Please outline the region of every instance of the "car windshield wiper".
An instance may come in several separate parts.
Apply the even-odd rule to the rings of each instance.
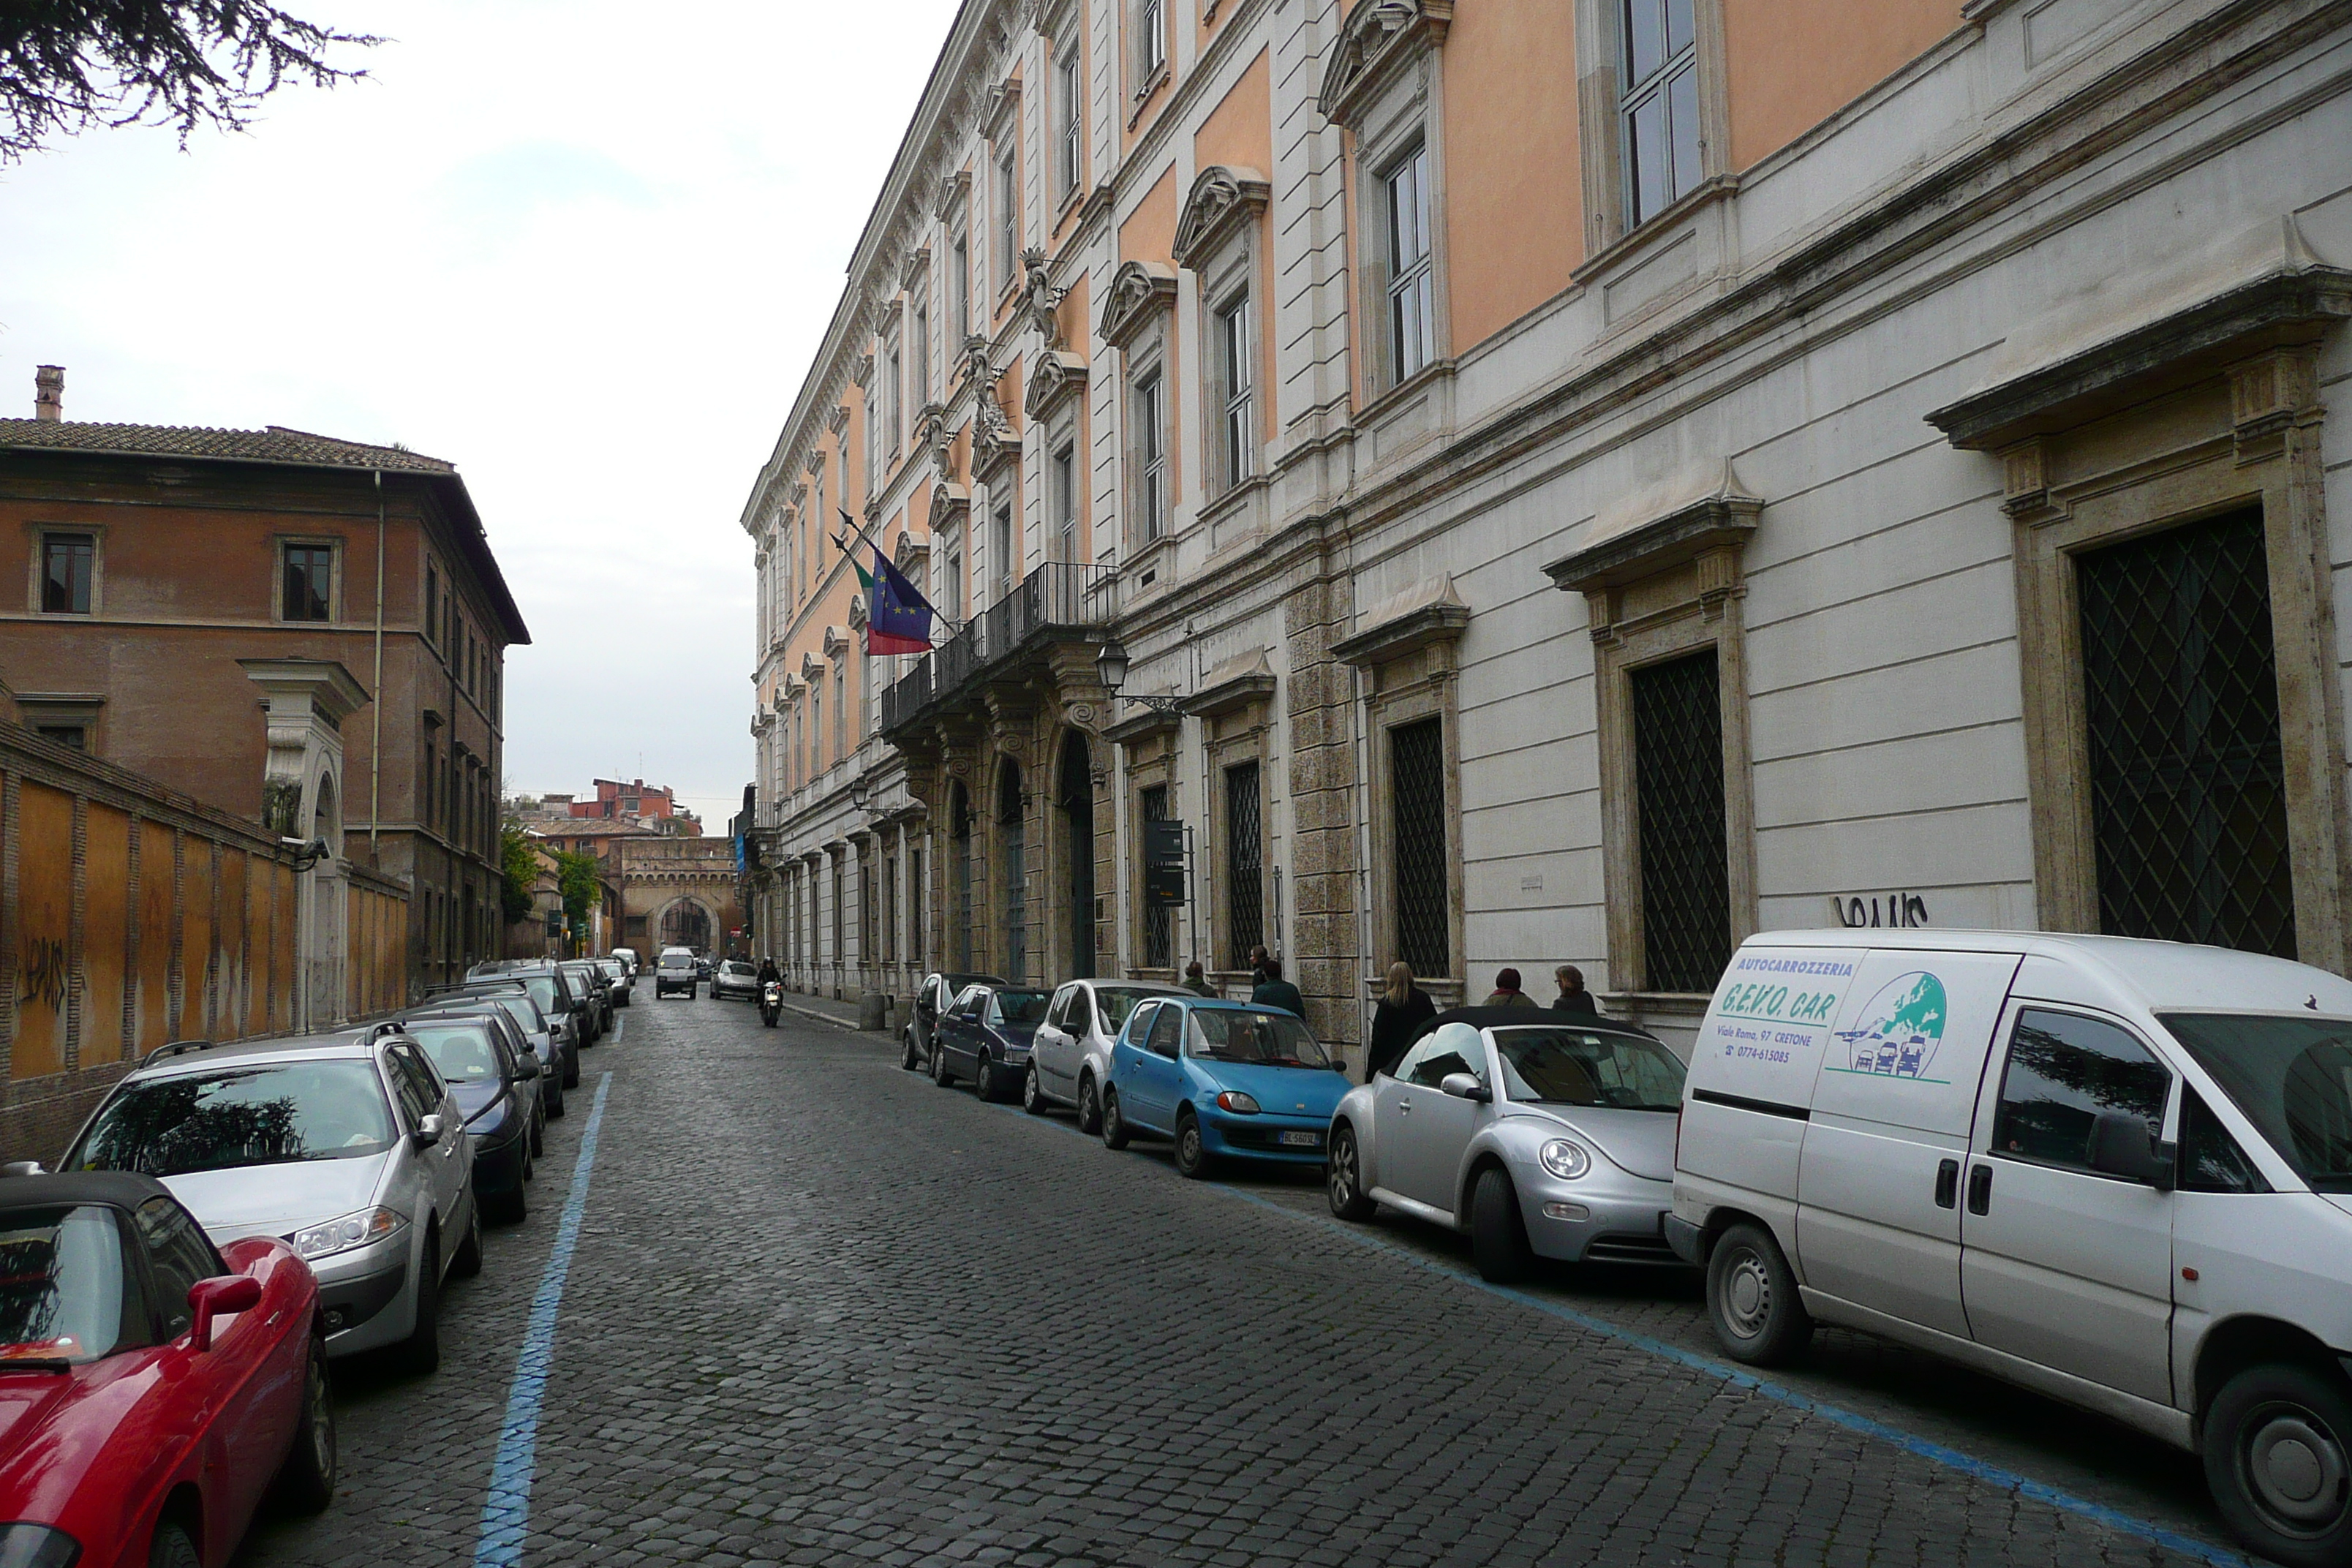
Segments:
[[[50,1373],[66,1373],[71,1370],[74,1363],[63,1357],[0,1357],[0,1373],[21,1371]]]

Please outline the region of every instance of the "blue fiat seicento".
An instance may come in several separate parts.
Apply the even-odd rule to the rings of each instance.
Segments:
[[[1299,1018],[1284,1010],[1219,1000],[1150,998],[1137,1005],[1114,1045],[1111,1079],[1103,1095],[1101,1130],[1106,1146],[1120,1150],[1138,1133],[1172,1140],[1177,1169],[1188,1177],[1204,1176],[1218,1158],[1231,1157],[1317,1165],[1326,1159],[1330,1117],[1350,1085],[1340,1064],[1325,1051]]]

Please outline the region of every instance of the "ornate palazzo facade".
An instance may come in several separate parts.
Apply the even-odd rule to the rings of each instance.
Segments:
[[[2352,201],[2332,150],[2352,144],[2352,8],[2321,0],[1889,0],[1868,9],[1732,0],[1541,0],[1455,11],[1450,0],[968,0],[860,241],[829,335],[742,513],[760,556],[754,942],[812,989],[906,994],[927,968],[1171,978],[1192,958],[1237,989],[1254,944],[1282,954],[1325,1038],[1360,1042],[1377,975],[1402,956],[1442,1001],[1485,995],[1497,968],[1580,963],[1612,1010],[1684,1033],[1734,944],[1755,929],[1864,922],[2102,930],[2261,947],[2343,969],[2348,953],[2340,575],[2352,451],[2326,408],[2352,372]],[[929,656],[865,658],[857,577],[835,542],[845,508],[928,594],[948,622]],[[1181,824],[1188,902],[1171,910],[1141,900],[1145,823]]]

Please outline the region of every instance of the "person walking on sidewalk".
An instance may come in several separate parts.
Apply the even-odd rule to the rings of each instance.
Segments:
[[[1260,971],[1263,977],[1254,989],[1251,999],[1253,1004],[1286,1010],[1304,1019],[1304,997],[1295,985],[1283,979],[1280,960],[1269,954],[1261,961]]]
[[[1196,959],[1188,963],[1185,969],[1182,987],[1204,997],[1215,997],[1221,994],[1215,986],[1206,981],[1202,963]]]
[[[1516,968],[1506,967],[1497,973],[1495,990],[1486,1000],[1484,1005],[1489,1006],[1521,1006],[1535,1008],[1538,1005],[1521,989],[1521,976]]]
[[[1401,960],[1389,966],[1386,986],[1376,1005],[1366,1064],[1366,1083],[1381,1072],[1391,1072],[1419,1033],[1423,1023],[1436,1016],[1433,1001],[1415,985],[1410,966]]]
[[[1561,964],[1554,972],[1559,993],[1552,1005],[1553,1010],[1595,1016],[1600,1016],[1596,999],[1585,986],[1581,970],[1571,964]]]

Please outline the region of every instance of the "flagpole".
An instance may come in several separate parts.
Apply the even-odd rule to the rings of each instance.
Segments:
[[[856,517],[852,517],[846,505],[835,505],[833,509],[842,515],[842,521],[846,521],[865,544],[873,545],[873,552],[880,558],[890,554],[882,546],[882,542],[866,530]],[[956,629],[947,633],[949,637],[953,637],[972,621],[949,621],[943,614],[939,614],[939,605],[930,605],[927,601],[927,607],[931,613],[931,620],[943,626],[951,626]],[[845,550],[842,550],[842,555],[850,555]],[[935,648],[940,645],[935,643],[930,645]],[[857,563],[852,560],[852,566]]]

